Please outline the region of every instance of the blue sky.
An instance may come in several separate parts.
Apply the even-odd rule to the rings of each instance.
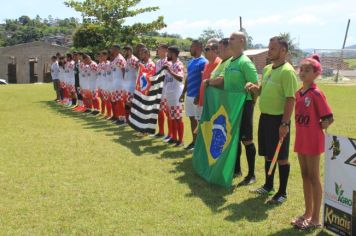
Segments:
[[[313,0],[283,1],[279,0],[269,1],[263,1],[251,0],[247,1],[231,0],[204,1],[200,0],[143,0],[140,6],[160,6],[160,11],[148,13],[136,17],[134,21],[147,22],[154,19],[160,15],[164,16],[167,27],[161,32],[177,33],[185,37],[198,37],[203,30],[209,27],[213,29],[221,29],[226,36],[239,28],[239,16],[242,16],[244,27],[253,38],[254,43],[267,44],[269,38],[282,32],[290,32],[296,43],[299,43],[300,48],[341,48],[348,18],[352,20],[346,45],[356,44],[356,0]],[[80,14],[65,6],[62,0],[30,0],[26,1],[12,0],[2,4],[0,11],[0,20],[17,18],[22,15],[47,17],[51,15],[55,18],[76,17],[80,18]]]

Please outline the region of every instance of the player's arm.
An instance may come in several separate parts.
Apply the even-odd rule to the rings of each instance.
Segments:
[[[224,81],[223,77],[220,76],[215,79],[208,79],[204,81],[204,86],[206,87],[211,86],[219,88],[224,88]]]

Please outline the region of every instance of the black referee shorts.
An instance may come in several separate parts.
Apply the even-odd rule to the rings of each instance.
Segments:
[[[279,140],[279,127],[280,127],[283,115],[275,115],[261,114],[259,119],[258,136],[258,151],[260,156],[265,156],[268,160],[272,160]],[[278,160],[288,160],[290,141],[290,131],[285,137],[278,156]]]
[[[253,120],[254,106],[254,102],[249,100],[246,100],[244,106],[241,120],[240,129],[240,141],[249,141],[253,140]]]

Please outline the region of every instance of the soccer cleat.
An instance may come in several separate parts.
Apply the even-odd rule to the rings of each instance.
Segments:
[[[153,136],[151,137],[159,138],[164,137],[164,134],[157,133],[150,136]]]
[[[262,187],[255,189],[249,191],[252,193],[253,193],[261,195],[269,195],[269,196],[273,194],[274,193],[274,189],[272,188],[273,189],[268,189],[263,186]]]
[[[117,120],[116,119],[115,124],[120,125],[121,125],[125,124],[125,121],[121,120]]]
[[[194,144],[193,142],[189,144],[189,145],[183,148],[186,150],[192,150],[190,151],[194,150],[195,142]]]
[[[166,136],[163,140],[163,142],[167,142],[172,138],[170,136]]]
[[[184,146],[183,142],[177,141],[175,145],[173,146],[178,147],[183,147]]]
[[[241,177],[242,176],[242,172],[240,171],[236,172],[238,173],[234,173],[234,177]]]
[[[166,143],[171,144],[175,144],[179,141],[172,139],[171,139]]]
[[[90,113],[93,115],[98,115],[100,112],[98,110],[94,110]]]
[[[276,193],[268,202],[267,200],[267,204],[280,204],[286,201],[287,199],[287,195],[285,194]]]
[[[247,176],[236,186],[246,186],[252,184],[256,182],[256,180],[255,176]]]

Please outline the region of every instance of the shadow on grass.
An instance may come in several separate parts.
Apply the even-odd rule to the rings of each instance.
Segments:
[[[130,149],[135,156],[142,156],[146,154],[162,154],[157,158],[166,159],[171,159],[175,160],[173,164],[176,168],[171,173],[181,173],[183,174],[176,178],[178,182],[188,185],[190,189],[190,193],[186,194],[186,197],[198,198],[202,200],[206,206],[210,208],[212,212],[218,213],[224,211],[229,211],[230,215],[224,220],[233,221],[237,221],[244,218],[252,222],[262,221],[268,217],[266,211],[272,207],[264,204],[265,199],[257,198],[250,198],[239,204],[231,204],[221,208],[226,202],[226,196],[231,195],[234,191],[233,187],[228,189],[207,183],[204,179],[197,175],[192,166],[192,152],[184,150],[182,147],[173,147],[168,144],[164,143],[160,140],[145,136],[141,137],[137,136],[137,132],[127,126],[117,126],[104,119],[88,114],[84,114],[76,112],[50,101],[43,101],[42,103],[61,114],[72,118],[82,122],[85,129],[91,129],[97,132],[104,132],[108,136],[113,136],[113,142],[117,143]]]
[[[327,232],[329,231],[319,229],[314,231],[300,231],[296,229],[295,229],[291,226],[290,228],[281,230],[281,231],[271,234],[269,235],[272,236],[278,236],[293,235],[297,235],[295,236],[302,235],[308,235],[325,236],[331,236],[334,234]]]
[[[45,105],[58,113],[58,114],[66,116],[81,122],[84,129],[90,129],[96,132],[105,132],[107,136],[113,136],[113,142],[120,144],[131,150],[133,154],[137,156],[141,156],[148,153],[155,154],[161,151],[167,147],[167,144],[161,145],[155,145],[154,140],[148,137],[141,137],[137,136],[137,132],[130,128],[126,125],[118,126],[104,119],[99,116],[95,116],[91,114],[87,114],[80,112],[75,112],[68,108],[58,104],[53,101],[41,101],[40,103]]]

